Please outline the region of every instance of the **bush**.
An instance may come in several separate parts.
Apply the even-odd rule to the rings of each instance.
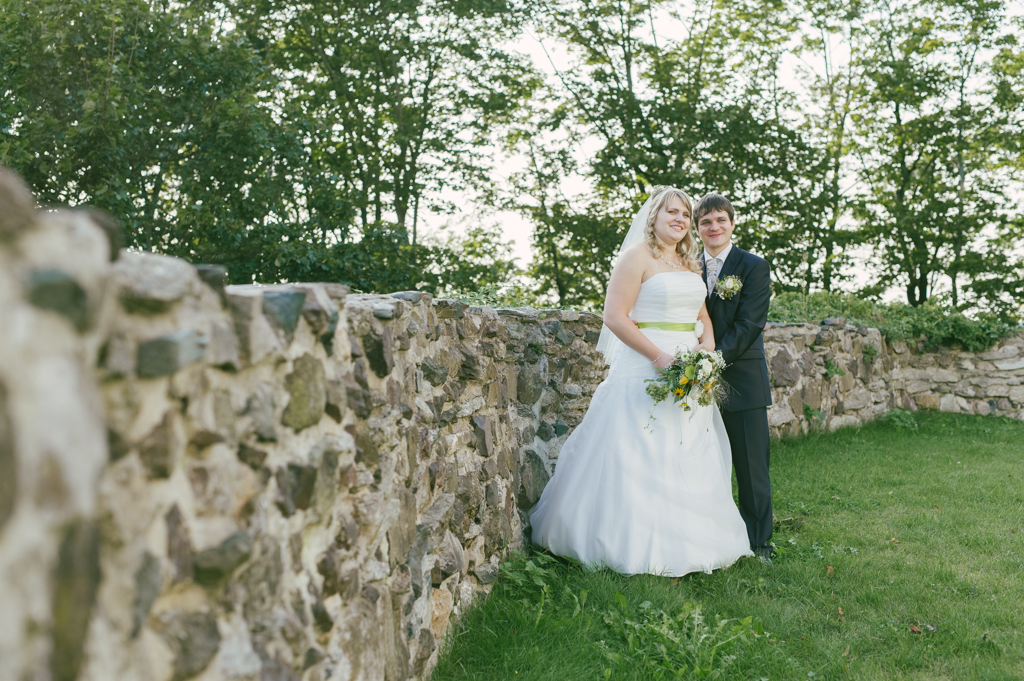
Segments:
[[[898,340],[909,341],[924,337],[925,349],[930,350],[940,346],[954,346],[959,344],[969,351],[982,351],[991,347],[1001,338],[1013,332],[1018,328],[1016,321],[985,312],[969,317],[958,311],[931,303],[916,307],[900,303],[882,304],[860,299],[850,295],[821,292],[807,295],[796,293],[782,293],[772,299],[768,316],[769,321],[778,323],[793,322],[820,323],[822,319],[833,317],[846,317],[849,324],[877,327],[890,341]]]
[[[486,305],[496,308],[527,307],[534,307],[539,308],[546,307],[535,294],[518,285],[483,284],[476,290],[453,290],[441,293],[439,297],[456,299],[471,305]]]
[[[897,408],[893,408],[886,413],[882,419],[883,423],[898,430],[912,429],[917,428],[917,423],[914,416],[911,412]]]

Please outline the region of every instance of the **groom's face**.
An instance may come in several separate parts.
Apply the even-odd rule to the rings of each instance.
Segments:
[[[734,230],[734,223],[730,218],[727,212],[723,210],[714,210],[700,217],[698,224],[698,231],[705,248],[714,253],[718,252],[730,243],[732,234]]]

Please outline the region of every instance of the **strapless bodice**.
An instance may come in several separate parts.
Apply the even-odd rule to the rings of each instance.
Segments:
[[[638,322],[667,322],[690,323],[695,322],[706,297],[706,288],[701,275],[691,272],[664,272],[654,275],[643,282],[629,317]]]

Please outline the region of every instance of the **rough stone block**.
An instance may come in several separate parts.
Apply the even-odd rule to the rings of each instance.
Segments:
[[[207,361],[213,365],[228,370],[237,371],[242,367],[239,352],[239,343],[233,325],[223,320],[215,320],[211,325],[211,335],[209,347],[207,351]]]
[[[275,400],[273,387],[266,383],[258,383],[254,388],[248,400],[244,414],[251,418],[255,434],[259,440],[267,442],[277,441],[275,414]]]
[[[290,464],[285,468],[278,469],[275,476],[278,489],[278,494],[275,502],[278,508],[284,516],[289,517],[298,510],[308,509],[313,497],[318,471],[315,466]]]
[[[781,347],[772,358],[769,364],[774,385],[782,387],[796,385],[800,378],[801,373],[800,369],[789,352],[785,347]]]
[[[435,300],[433,303],[435,313],[438,319],[460,319],[465,316],[465,312],[468,306],[460,301],[443,299],[444,300]]]
[[[416,499],[411,490],[401,489],[398,494],[399,508],[398,516],[387,533],[389,548],[389,562],[393,567],[407,560],[408,554],[416,535]]]
[[[496,581],[501,573],[498,565],[490,562],[486,562],[479,565],[474,569],[473,573],[481,584],[490,584]]]
[[[914,399],[918,407],[925,409],[940,409],[940,395],[932,393],[923,393],[921,394],[914,395]]]
[[[851,414],[835,416],[828,420],[828,429],[833,431],[843,427],[857,427],[862,425],[862,421],[858,416]]]
[[[89,318],[88,294],[72,275],[59,269],[43,269],[31,272],[29,276],[27,298],[37,308],[51,311],[66,317],[78,331],[84,331],[88,325]]]
[[[980,359],[989,361],[998,360],[1004,360],[1018,356],[1020,350],[1016,345],[1005,345],[1001,347],[994,348],[986,352],[981,353],[979,356]]]
[[[165,516],[165,521],[167,540],[167,556],[171,566],[171,583],[177,583],[192,580],[192,563],[193,553],[190,535],[188,528],[177,504],[174,504]]]
[[[393,338],[391,326],[386,326],[381,333],[374,329],[362,336],[362,343],[367,362],[376,375],[381,378],[388,376],[394,367],[393,352]]]
[[[488,360],[468,348],[463,347],[462,350],[463,359],[460,365],[459,372],[459,377],[465,380],[484,381],[487,377],[487,370],[490,364]]]
[[[160,561],[146,550],[143,555],[141,563],[135,574],[135,595],[132,612],[133,616],[133,624],[131,634],[132,638],[136,638],[147,617],[154,602],[162,590],[162,574]]]
[[[961,412],[961,407],[955,395],[951,394],[946,394],[941,396],[939,403],[939,410],[943,412],[948,412],[957,413]]]
[[[17,174],[5,168],[0,167],[0,241],[11,241],[21,233],[31,226],[35,218],[35,201],[30,190]]]
[[[477,451],[483,457],[490,457],[494,451],[494,437],[492,424],[489,417],[481,415],[477,415],[472,418],[474,433],[476,439]]]
[[[102,577],[100,563],[100,533],[94,521],[76,520],[65,528],[58,549],[58,557],[53,582],[53,591],[50,601],[53,605],[51,631],[52,649],[50,655],[50,676],[56,681],[74,681],[78,676],[85,654],[84,648],[93,606],[95,602]]]
[[[1014,386],[1009,389],[1007,396],[1011,402],[1020,405],[1024,405],[1024,386]]]
[[[547,357],[542,355],[537,363],[524,365],[517,367],[517,396],[519,401],[526,405],[534,405],[540,398],[544,389],[547,385],[549,378]]]
[[[225,290],[228,308],[231,313],[244,360],[253,364],[257,363],[269,354],[280,354],[282,350],[280,341],[272,326],[263,313],[263,289],[255,286],[228,286]]]
[[[228,284],[228,269],[222,265],[214,264],[197,264],[195,266],[199,279],[208,286],[224,300],[225,288]]]
[[[1024,368],[1024,357],[1021,358],[994,362],[995,367],[1003,371],[1011,371]]]
[[[431,629],[435,639],[441,639],[447,630],[453,606],[454,599],[452,593],[445,589],[434,589],[431,594]]]
[[[252,540],[249,534],[242,532],[231,536],[219,545],[200,552],[193,557],[193,574],[196,582],[205,585],[213,585],[222,579],[230,575],[232,571],[244,562],[251,556],[253,548]]]
[[[174,654],[173,673],[171,681],[184,681],[197,675],[207,667],[219,650],[221,639],[216,620],[210,612],[191,612],[173,611],[159,615],[157,619],[156,629]]]
[[[517,497],[520,510],[528,510],[537,503],[544,488],[551,477],[544,463],[536,452],[528,449],[524,452],[523,462],[519,469],[520,487]]]
[[[0,533],[14,511],[18,495],[18,463],[15,451],[15,435],[12,421],[8,409],[8,394],[5,386],[0,382]],[[0,171],[0,183],[2,183],[2,171]]]
[[[932,381],[924,380],[925,381],[917,380],[907,382],[905,389],[909,394],[914,395],[932,390],[935,385]]]
[[[141,460],[147,471],[148,475],[151,479],[162,479],[170,477],[176,463],[178,450],[180,446],[175,427],[174,413],[168,411],[162,420],[146,437],[139,446],[139,452]]]
[[[458,573],[464,575],[466,571],[466,566],[463,547],[456,537],[450,530],[446,530],[442,545],[441,551],[438,557],[437,566],[445,578],[451,575]]]
[[[872,402],[870,393],[866,390],[862,388],[856,389],[844,397],[843,401],[845,409],[852,411],[863,409],[869,406]]]
[[[298,431],[317,424],[325,412],[326,404],[326,380],[323,367],[319,360],[307,354],[295,360],[293,370],[286,378],[285,385],[290,395],[290,399],[282,417],[282,424]]]
[[[263,313],[272,326],[280,331],[289,345],[293,339],[295,331],[305,303],[307,294],[305,290],[285,287],[264,290],[262,298],[262,309]]]
[[[769,425],[775,427],[781,426],[794,420],[797,418],[787,402],[781,402],[773,405],[768,408],[768,413]]]
[[[419,291],[403,291],[401,292],[396,292],[391,294],[392,297],[409,302],[413,304],[419,304],[425,297],[429,297],[429,294]]]
[[[152,378],[171,375],[183,368],[204,358],[208,342],[205,337],[190,329],[184,329],[139,344],[137,352],[136,371],[140,378]]]
[[[421,368],[424,378],[432,385],[436,387],[444,384],[448,377],[449,373],[448,368],[431,358],[425,358],[421,364]]]
[[[132,252],[124,251],[113,267],[112,274],[119,288],[122,306],[130,313],[148,315],[162,313],[170,309],[173,304],[182,299],[194,284],[198,284],[198,276],[194,267],[186,261],[173,257],[145,252]]]

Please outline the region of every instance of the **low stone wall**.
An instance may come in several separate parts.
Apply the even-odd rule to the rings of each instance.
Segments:
[[[338,285],[224,286],[224,271],[153,254],[112,253],[107,234],[84,212],[36,212],[26,191],[10,175],[0,178],[0,607],[0,679],[156,679],[408,679],[428,676],[450,621],[497,578],[499,559],[523,541],[520,508],[534,505],[563,440],[582,415],[605,366],[593,348],[601,322],[595,315],[570,312],[477,308],[415,292],[354,296]]]
[[[832,429],[863,424],[896,407],[908,410],[935,409],[947,412],[1001,415],[1024,420],[1024,332],[1004,339],[988,351],[976,353],[945,348],[925,353],[924,343],[888,342],[877,329],[847,325],[845,318],[827,320],[820,326],[808,324],[769,324],[765,336],[774,405],[769,409],[769,422],[775,436],[797,434],[818,427]]]
[[[20,181],[0,171],[0,604],[0,680],[228,680],[422,679],[428,675],[450,622],[497,579],[499,559],[523,541],[524,511],[536,503],[568,434],[578,424],[607,368],[595,348],[601,319],[585,312],[470,307],[417,292],[358,296],[335,284],[226,287],[223,269],[111,248],[116,231],[86,211],[38,211]],[[1024,416],[1024,337],[1009,338],[987,353],[936,352],[884,341],[877,331],[830,320],[826,325],[770,325],[766,337],[775,403],[769,414],[775,435],[860,424],[895,406]]]

